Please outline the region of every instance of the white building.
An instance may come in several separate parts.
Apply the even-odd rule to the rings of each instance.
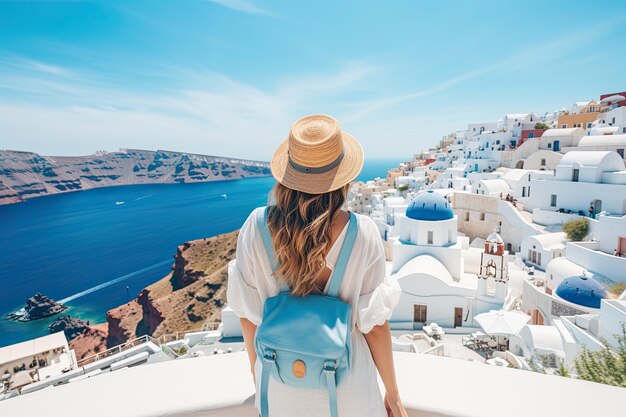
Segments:
[[[486,179],[484,180],[479,180],[473,183],[471,187],[471,193],[474,194],[490,196],[495,196],[506,195],[511,193],[511,189],[508,183],[503,179]]]
[[[0,348],[0,376],[7,379],[10,389],[17,389],[32,383],[42,381],[48,378],[74,369],[77,365],[74,351],[69,348],[67,340],[62,331],[34,339]]]
[[[521,250],[521,254],[524,261],[542,270],[546,269],[550,261],[556,258],[565,256],[566,242],[566,235],[562,232],[547,233],[528,236],[522,241]]]
[[[560,209],[571,212],[587,214],[589,208],[593,207],[594,215],[603,211],[622,215],[626,213],[626,172],[623,159],[616,152],[600,151],[572,151],[564,155],[556,169],[553,180],[545,177],[531,179],[532,195],[524,200],[525,210],[531,210],[536,209],[556,212]]]
[[[438,193],[428,191],[418,195],[410,204],[405,213],[396,216],[396,225],[391,239],[393,256],[391,271],[392,277],[398,281],[403,291],[398,305],[395,309],[390,321],[393,328],[400,329],[421,328],[423,324],[435,322],[442,326],[451,328],[455,327],[474,326],[473,317],[478,314],[500,308],[504,302],[508,287],[507,256],[501,238],[494,234],[488,239],[484,249],[470,249],[468,239],[457,235],[457,219],[448,200]],[[467,262],[475,262],[475,273],[470,273],[466,268]]]
[[[578,150],[593,151],[611,151],[615,152],[624,160],[626,145],[626,134],[621,133],[619,134],[605,135],[585,136],[581,139],[578,145]]]
[[[539,139],[539,150],[547,150],[555,152],[563,152],[564,147],[565,148],[577,147],[581,139],[585,134],[584,129],[576,127],[578,128],[565,128],[549,129],[543,133],[543,134]]]

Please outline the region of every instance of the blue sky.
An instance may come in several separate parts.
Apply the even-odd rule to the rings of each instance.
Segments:
[[[326,113],[336,116],[344,129],[359,138],[369,158],[401,157],[409,159],[416,152],[433,145],[444,135],[474,122],[496,121],[506,113],[553,111],[607,92],[626,91],[626,2],[530,1],[274,1],[246,0],[52,1],[0,0],[0,149],[29,150],[51,155],[76,155],[127,147],[174,150],[268,160],[296,118],[309,113]]]

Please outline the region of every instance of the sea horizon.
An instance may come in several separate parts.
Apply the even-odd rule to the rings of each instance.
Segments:
[[[33,198],[21,203],[0,206],[0,239],[8,244],[0,256],[3,273],[0,283],[0,347],[48,334],[47,326],[62,314],[87,320],[92,324],[105,322],[106,311],[130,301],[146,286],[164,277],[170,272],[177,246],[191,240],[206,238],[238,229],[253,208],[266,203],[268,192],[276,181],[270,176],[185,184],[146,184],[113,186]],[[29,322],[7,321],[6,315],[23,307],[27,298],[38,292],[67,304],[68,309],[59,315]],[[387,170],[410,158],[371,158],[366,160],[357,180],[366,181],[377,176],[384,177]],[[210,217],[204,222],[197,222],[204,216]]]

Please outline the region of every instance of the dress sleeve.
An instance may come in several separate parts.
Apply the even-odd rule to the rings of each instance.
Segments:
[[[235,259],[231,260],[228,265],[227,303],[239,317],[246,318],[258,326],[262,319],[263,306],[260,295],[255,282],[255,276],[254,259],[252,255],[251,250],[256,235],[254,230],[256,225],[256,211],[253,211],[241,228],[238,235]]]
[[[381,325],[390,318],[394,308],[398,304],[401,293],[401,289],[397,281],[386,274],[386,263],[384,247],[377,230],[375,230],[375,225],[371,225],[370,229],[368,233],[373,234],[367,238],[370,242],[368,250],[365,252],[369,261],[364,274],[363,282],[357,305],[356,320],[356,325],[362,333],[369,333],[375,325]]]

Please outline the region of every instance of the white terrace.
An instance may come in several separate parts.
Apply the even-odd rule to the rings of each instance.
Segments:
[[[168,361],[123,369],[69,384],[49,388],[0,402],[0,416],[44,416],[59,413],[65,417],[154,416],[202,416],[254,417],[258,415],[253,406],[254,390],[245,351],[226,354]],[[625,393],[624,389],[561,377],[541,374],[428,355],[394,352],[394,356],[401,394],[411,416],[458,417],[545,417],[561,416],[578,417],[619,415]]]

